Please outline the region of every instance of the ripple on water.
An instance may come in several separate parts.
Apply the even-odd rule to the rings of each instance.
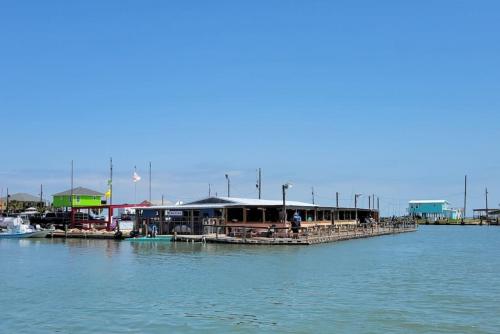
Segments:
[[[500,275],[499,243],[500,229],[427,226],[415,233],[305,247],[262,247],[229,245],[158,243],[133,244],[125,242],[84,240],[0,241],[0,304],[2,308],[0,332],[79,333],[97,332],[116,333],[158,333],[173,332],[192,333],[235,332],[242,333],[281,332],[308,333],[312,332],[363,333],[495,333],[500,326],[500,287],[495,283]]]

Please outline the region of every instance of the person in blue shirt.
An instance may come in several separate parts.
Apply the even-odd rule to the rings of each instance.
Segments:
[[[149,235],[151,238],[155,238],[157,234],[157,229],[156,224],[155,224],[151,222],[148,227],[149,233]]]
[[[292,222],[292,227],[293,237],[294,239],[298,239],[298,236],[299,230],[301,226],[301,218],[300,214],[296,211],[293,217]]]

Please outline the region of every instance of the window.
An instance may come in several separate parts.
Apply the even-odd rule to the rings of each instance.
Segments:
[[[80,196],[76,196],[76,202],[79,203],[80,201]]]

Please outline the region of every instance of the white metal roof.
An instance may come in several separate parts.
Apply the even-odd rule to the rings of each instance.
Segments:
[[[178,205],[150,206],[138,207],[135,209],[164,209],[169,210],[192,209],[209,209],[211,208],[216,209],[239,206],[281,206],[283,203],[279,200],[273,200],[251,199],[246,198],[224,197],[209,197],[211,198],[206,198],[199,201]],[[312,209],[319,206],[313,204],[295,201],[286,201],[286,205],[289,207],[309,207]],[[208,202],[212,199],[213,203]]]
[[[272,200],[256,199],[246,198],[224,197],[217,197],[217,198],[225,201],[232,202],[238,205],[251,206],[281,206],[284,202],[281,200]],[[311,207],[311,209],[318,206],[313,204],[303,202],[293,201],[288,201],[287,199],[286,205],[289,206]]]
[[[426,204],[439,203],[437,204],[449,203],[448,201],[444,200],[410,200],[409,203],[412,204]]]
[[[193,209],[221,209],[232,205],[230,205],[222,203],[217,203],[219,204],[201,204],[191,205],[187,204],[177,205],[166,205],[152,206],[134,207],[134,209],[140,209],[144,210],[151,209],[159,209],[172,210]]]

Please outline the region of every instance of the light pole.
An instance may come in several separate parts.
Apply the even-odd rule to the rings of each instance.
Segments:
[[[486,221],[488,221],[488,190],[486,186],[485,191],[485,197],[486,211],[485,216],[486,214]]]
[[[292,187],[292,184],[288,182],[282,185],[283,205],[283,222],[285,225],[287,221],[286,206],[286,190]]]
[[[229,199],[230,195],[230,179],[228,174],[225,174],[225,177],[227,181],[227,196]]]
[[[355,194],[355,216],[356,224],[358,224],[358,214],[357,201],[358,197],[360,197],[363,195],[361,194]]]
[[[262,177],[261,168],[259,168],[258,171],[258,175],[256,185],[257,190],[258,188],[258,198],[261,199],[261,191],[262,181]]]

